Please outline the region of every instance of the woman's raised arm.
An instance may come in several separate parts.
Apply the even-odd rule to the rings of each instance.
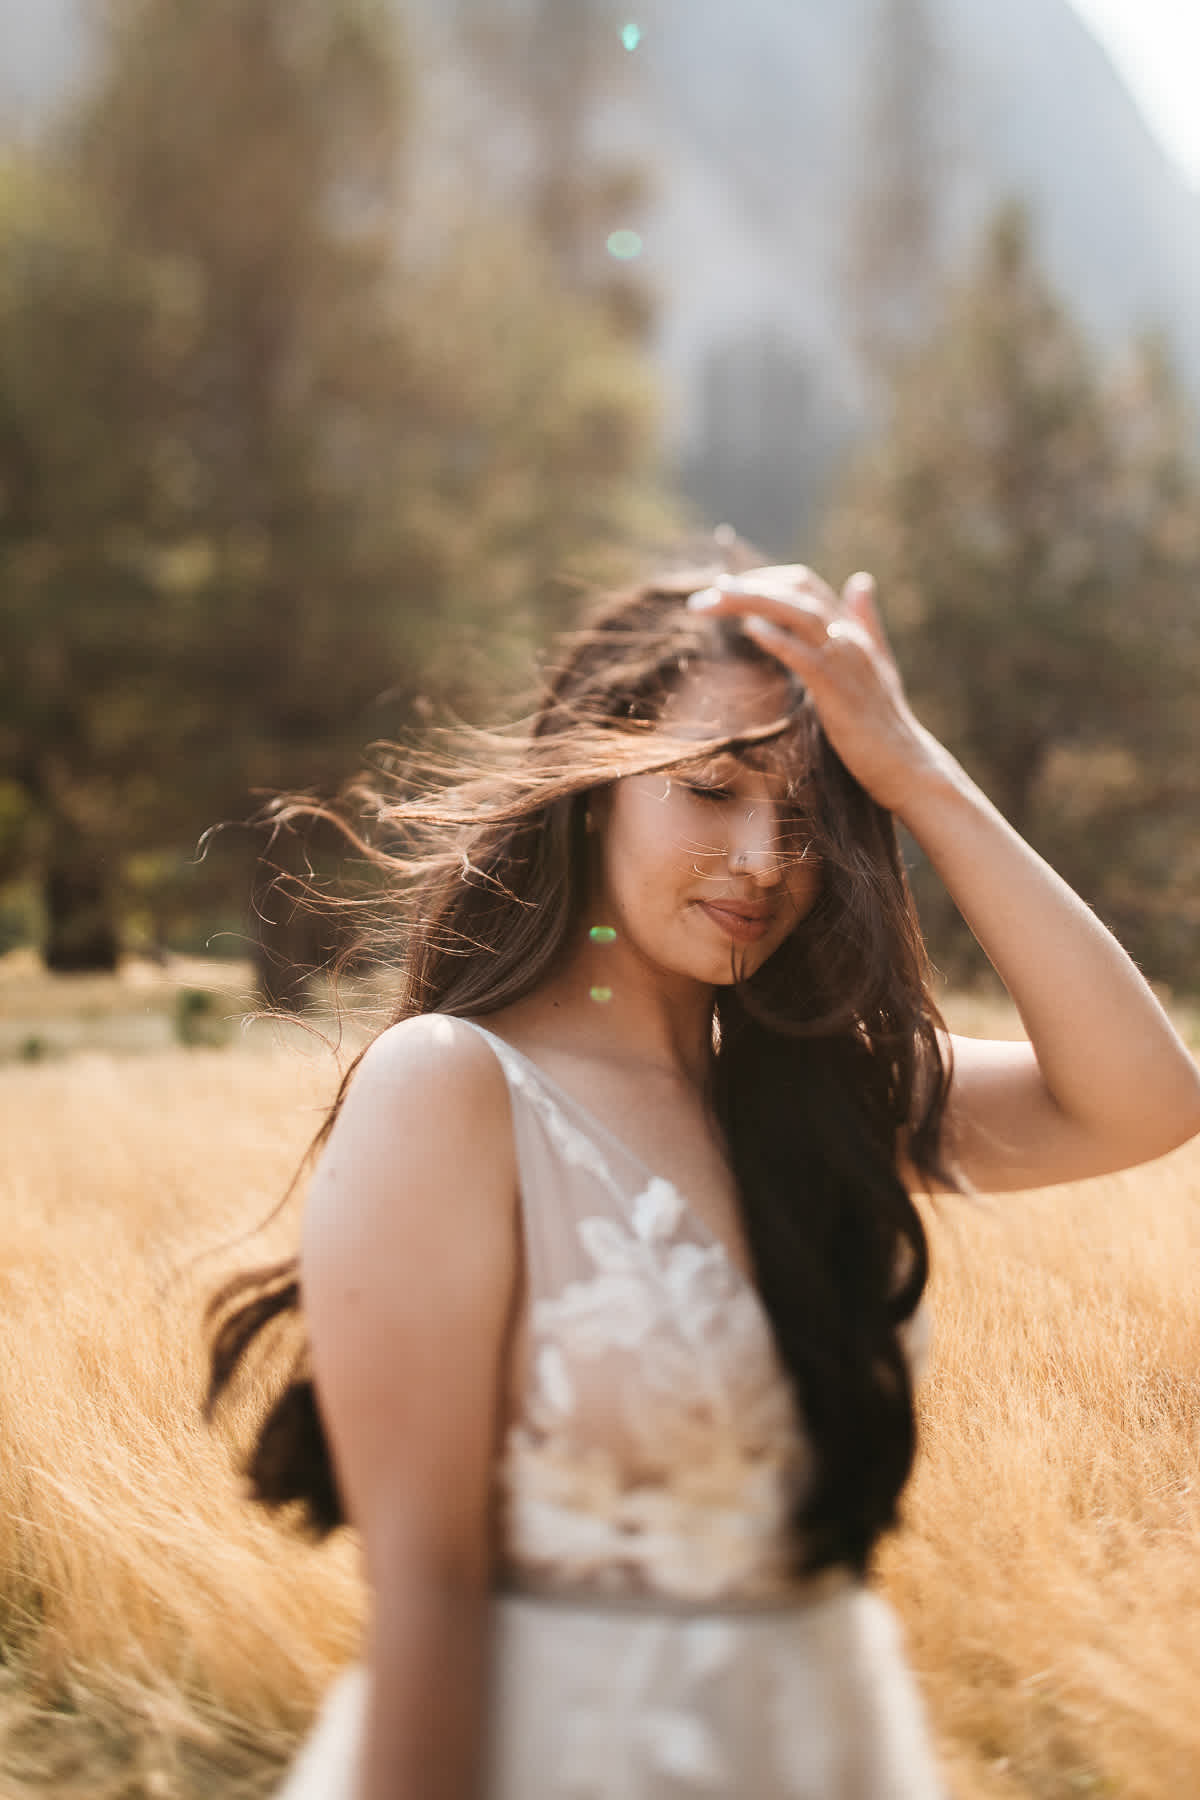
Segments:
[[[949,758],[944,768],[917,779],[897,814],[927,855],[1017,1006],[1030,1042],[1000,1042],[953,1037],[954,1065],[947,1120],[953,1150],[968,1178],[981,1190],[994,1192],[1097,1176],[1160,1156],[1200,1131],[1200,1072],[1151,990],[1119,944],[1078,896],[1022,839]]]
[[[301,1276],[317,1396],[348,1514],[362,1536],[372,1603],[367,1658],[369,1689],[360,1800],[420,1795],[423,1800],[465,1800],[477,1792],[484,1705],[491,1547],[491,1476],[502,1409],[505,1356],[516,1276],[516,1175],[507,1089],[496,1059],[476,1034],[445,1019],[419,1018],[391,1028],[370,1047],[356,1073],[311,1183],[301,1255]]]
[[[1016,1004],[1030,1041],[1013,1043],[954,1038],[955,1065],[947,1116],[951,1148],[967,1178],[984,1192],[1029,1187],[1102,1174],[1162,1155],[1200,1130],[1200,1071],[1134,964],[1087,906],[1000,815],[947,751],[914,719],[876,612],[870,576],[854,576],[839,600],[811,570],[792,568],[761,571],[693,597],[692,605],[745,616],[747,631],[806,684],[833,748],[866,789],[905,825],[932,863]]]

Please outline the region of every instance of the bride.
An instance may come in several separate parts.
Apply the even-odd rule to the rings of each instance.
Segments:
[[[1200,1129],[1200,1075],[1144,981],[1099,921],[1003,819],[910,711],[864,576],[837,594],[805,568],[770,568],[704,590],[694,573],[623,596],[568,642],[528,737],[497,742],[488,770],[377,807],[378,835],[359,844],[393,879],[405,985],[397,1017],[354,1066],[320,1137],[298,1260],[241,1276],[216,1296],[211,1406],[268,1319],[298,1313],[306,1348],[249,1459],[253,1493],[271,1507],[298,1502],[318,1535],[348,1524],[360,1537],[372,1608],[362,1659],[337,1682],[283,1790],[286,1800],[665,1800],[704,1795],[776,1800],[933,1800],[943,1792],[895,1621],[868,1578],[912,1467],[928,1250],[912,1188],[1006,1190],[1081,1179],[1161,1155]],[[892,821],[902,822],[934,866],[1019,1007],[1027,1043],[951,1038],[937,1014]]]

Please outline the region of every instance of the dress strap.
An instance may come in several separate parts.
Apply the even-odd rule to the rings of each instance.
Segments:
[[[598,1217],[625,1221],[639,1182],[621,1182],[604,1148],[590,1131],[568,1114],[572,1097],[556,1092],[552,1083],[528,1057],[471,1018],[460,1020],[487,1041],[503,1071],[509,1091],[520,1194],[520,1213],[529,1296],[533,1303],[560,1295],[569,1284],[586,1276],[589,1262],[583,1245],[588,1221]]]
[[[604,1128],[587,1116],[585,1109],[546,1075],[530,1058],[473,1019],[460,1020],[487,1040],[504,1072],[514,1109],[514,1126],[518,1133],[518,1152],[521,1148],[517,1112],[529,1107],[565,1164],[590,1174],[615,1194],[622,1191],[611,1170],[610,1162],[596,1139],[596,1132]],[[582,1126],[568,1118],[563,1102],[587,1121]]]

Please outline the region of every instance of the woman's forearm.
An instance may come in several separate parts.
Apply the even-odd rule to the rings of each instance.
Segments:
[[[377,1605],[370,1639],[369,1688],[360,1790],[356,1800],[477,1800],[481,1790],[481,1759],[485,1717],[489,1611],[487,1589],[453,1589],[420,1579],[404,1583],[403,1599]]]
[[[1006,821],[949,754],[930,740],[930,755],[909,786],[895,813],[926,854],[1017,1006],[1050,1097],[1063,1112],[1111,1145],[1116,1162],[1158,1155],[1200,1129],[1200,1072],[1150,989],[1122,948],[1087,906]]]

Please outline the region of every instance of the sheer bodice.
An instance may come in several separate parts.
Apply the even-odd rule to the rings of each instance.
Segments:
[[[894,1619],[885,1602],[840,1568],[803,1583],[790,1576],[791,1514],[811,1475],[812,1458],[757,1290],[681,1194],[522,1053],[474,1021],[460,1021],[487,1038],[507,1079],[519,1176],[524,1276],[496,1474],[499,1531],[497,1585],[493,1604],[483,1800],[929,1800],[944,1800]],[[340,1677],[278,1800],[355,1800],[371,1676],[358,1664]]]
[[[810,1476],[811,1456],[758,1292],[685,1198],[520,1051],[473,1021],[465,1021],[488,1039],[508,1080],[518,1164],[527,1294],[500,1469],[502,1579],[515,1587],[557,1585],[712,1602],[786,1597],[792,1588],[789,1520]]]

